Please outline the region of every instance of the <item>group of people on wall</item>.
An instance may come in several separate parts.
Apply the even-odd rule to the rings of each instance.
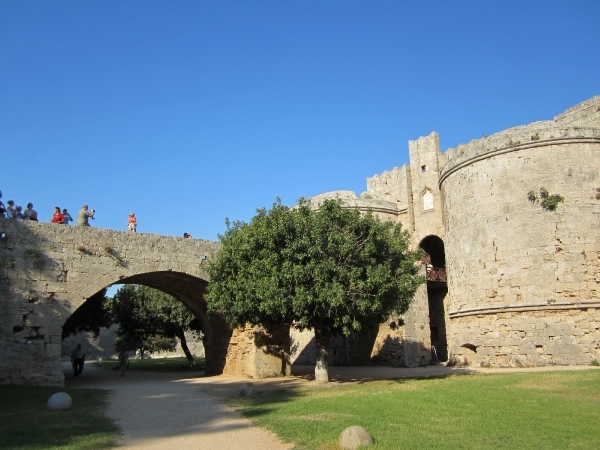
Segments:
[[[27,207],[24,212],[21,206],[16,206],[13,200],[7,200],[8,207],[0,200],[0,210],[0,217],[24,220],[39,221],[37,211],[34,210],[31,202],[27,204]],[[68,225],[74,220],[66,208],[61,210],[59,206],[55,206],[50,222],[54,224],[63,224]],[[90,226],[89,219],[94,219],[95,209],[89,210],[88,205],[84,204],[77,215],[76,226]],[[137,232],[137,218],[133,212],[129,214],[127,225],[127,230],[133,232]],[[0,199],[3,197],[0,190]]]
[[[22,206],[16,205],[12,199],[7,201],[8,206],[5,206],[3,202],[0,199],[0,217],[5,217],[18,219],[38,221],[37,212],[33,208],[33,203],[27,203],[27,207],[23,212]],[[3,196],[0,190],[0,198]]]

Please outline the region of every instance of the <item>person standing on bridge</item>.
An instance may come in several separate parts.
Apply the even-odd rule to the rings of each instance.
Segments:
[[[90,226],[89,223],[89,218],[95,219],[94,218],[95,211],[93,208],[90,213],[89,211],[88,213],[88,205],[84,204],[78,214],[78,218],[77,221],[76,226]]]
[[[51,219],[51,223],[59,224],[63,224],[64,222],[64,215],[60,212],[60,208],[57,206],[55,206],[54,211],[54,213]]]
[[[128,223],[128,231],[131,231],[136,232],[137,222],[137,220],[134,213],[133,212],[129,214]]]
[[[1,200],[0,203],[0,217],[5,217],[6,209],[6,208],[3,202]],[[2,193],[0,190],[0,198],[2,197]]]
[[[63,223],[67,225],[74,220],[68,212],[66,208],[62,210],[62,213],[64,217],[64,221]]]
[[[6,209],[7,218],[15,218],[16,211],[14,205],[14,201],[12,200],[8,200],[7,205],[8,203],[8,207]]]
[[[27,207],[23,214],[23,219],[26,220],[38,221],[38,217],[37,212],[33,209],[33,205],[31,202],[27,204]]]

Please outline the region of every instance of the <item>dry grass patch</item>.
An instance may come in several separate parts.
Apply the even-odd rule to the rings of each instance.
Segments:
[[[319,422],[320,421],[324,421],[337,420],[343,418],[348,418],[353,416],[349,414],[339,413],[320,413],[316,414],[308,415],[303,416],[289,417],[290,420],[296,420],[315,421]]]

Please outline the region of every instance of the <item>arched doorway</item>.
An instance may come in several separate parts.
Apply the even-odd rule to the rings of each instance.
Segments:
[[[424,262],[427,268],[427,289],[429,309],[429,323],[431,335],[431,344],[435,351],[432,357],[435,358],[436,354],[439,361],[447,361],[448,357],[448,350],[446,333],[445,314],[445,308],[444,301],[448,292],[446,278],[446,270],[444,244],[440,237],[433,235],[425,237],[418,246],[424,251]]]

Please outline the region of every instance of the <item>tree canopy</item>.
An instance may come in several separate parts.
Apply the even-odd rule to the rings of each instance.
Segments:
[[[317,343],[317,364],[315,370],[316,381],[327,382],[327,353],[330,337],[334,335],[347,335],[373,323],[380,323],[393,313],[405,313],[418,287],[424,280],[415,263],[419,260],[420,250],[409,250],[409,235],[400,225],[381,221],[371,213],[362,214],[356,209],[343,208],[338,201],[326,200],[316,209],[308,202],[301,201],[297,207],[287,208],[278,200],[270,210],[260,209],[249,223],[239,222],[227,223],[227,231],[219,237],[223,247],[207,267],[211,278],[207,295],[209,310],[222,314],[231,326],[243,326],[248,324],[268,326],[273,323],[287,323],[301,329],[314,329]]]
[[[174,351],[176,343],[175,336],[179,339],[182,348],[190,365],[194,365],[194,358],[188,348],[185,334],[186,330],[200,332],[200,323],[193,313],[182,303],[170,295],[156,289],[144,286],[126,285],[119,289],[113,298],[106,301],[106,308],[115,323],[119,325],[115,347],[116,351],[140,350],[142,356],[145,351],[152,353],[158,351]]]
[[[66,339],[70,335],[75,335],[81,332],[92,332],[97,337],[100,332],[100,328],[105,327],[109,327],[112,323],[112,319],[104,307],[104,303],[106,299],[106,288],[95,294],[85,302],[68,318],[63,326],[62,335],[62,340]]]

